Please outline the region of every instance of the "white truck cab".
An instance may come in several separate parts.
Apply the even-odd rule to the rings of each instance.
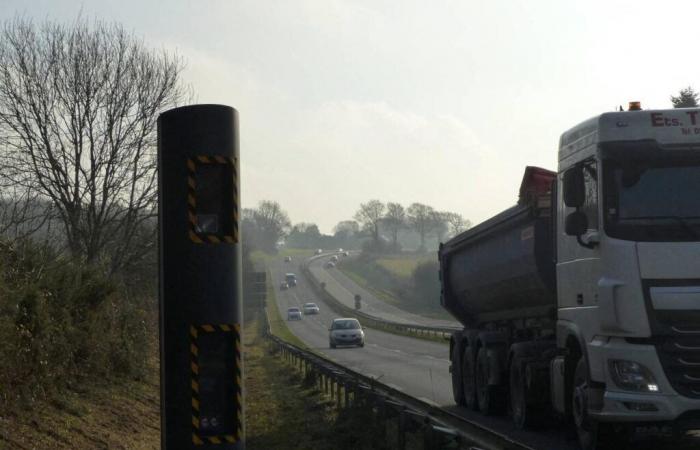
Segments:
[[[700,109],[642,110],[632,104],[630,111],[605,113],[584,122],[564,133],[560,140],[556,194],[556,266],[558,313],[556,338],[560,356],[552,361],[552,396],[555,409],[562,413],[573,412],[581,436],[589,426],[594,441],[597,423],[677,421],[700,415]],[[569,366],[577,354],[585,360],[588,379],[578,387]],[[566,395],[573,383],[573,401]]]

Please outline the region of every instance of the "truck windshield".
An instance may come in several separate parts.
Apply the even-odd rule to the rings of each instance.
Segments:
[[[606,161],[604,178],[605,188],[605,224],[606,232],[609,236],[621,239],[639,241],[700,241],[700,160],[688,161],[654,159],[647,161],[636,161],[623,163],[613,160]]]

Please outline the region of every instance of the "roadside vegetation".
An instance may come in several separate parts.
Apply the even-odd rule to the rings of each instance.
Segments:
[[[337,266],[344,274],[382,300],[414,314],[440,319],[453,319],[441,306],[439,297],[440,291],[438,276],[438,263],[436,258],[421,254],[404,254],[387,257],[364,253],[356,258],[342,259]]]

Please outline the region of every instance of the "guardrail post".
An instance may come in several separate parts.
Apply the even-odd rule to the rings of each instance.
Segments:
[[[340,380],[336,379],[336,384],[337,392],[336,390],[337,408],[339,409],[342,407],[341,386]]]
[[[406,442],[406,415],[402,407],[402,409],[399,412],[397,423],[397,429],[398,433],[397,440],[397,446],[398,450],[405,450]]]

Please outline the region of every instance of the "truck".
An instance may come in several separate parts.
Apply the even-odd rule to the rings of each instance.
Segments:
[[[289,288],[297,286],[297,278],[295,274],[293,273],[286,273],[285,276],[285,280]]]
[[[557,172],[527,166],[516,205],[439,245],[441,305],[464,326],[450,336],[449,352],[453,395],[456,403],[489,415],[509,412],[517,428],[535,427],[558,419],[574,425],[582,450],[616,447],[641,429],[654,429],[666,437],[682,438],[700,428],[700,109],[643,110],[634,102],[628,110],[599,114],[560,135]]]

